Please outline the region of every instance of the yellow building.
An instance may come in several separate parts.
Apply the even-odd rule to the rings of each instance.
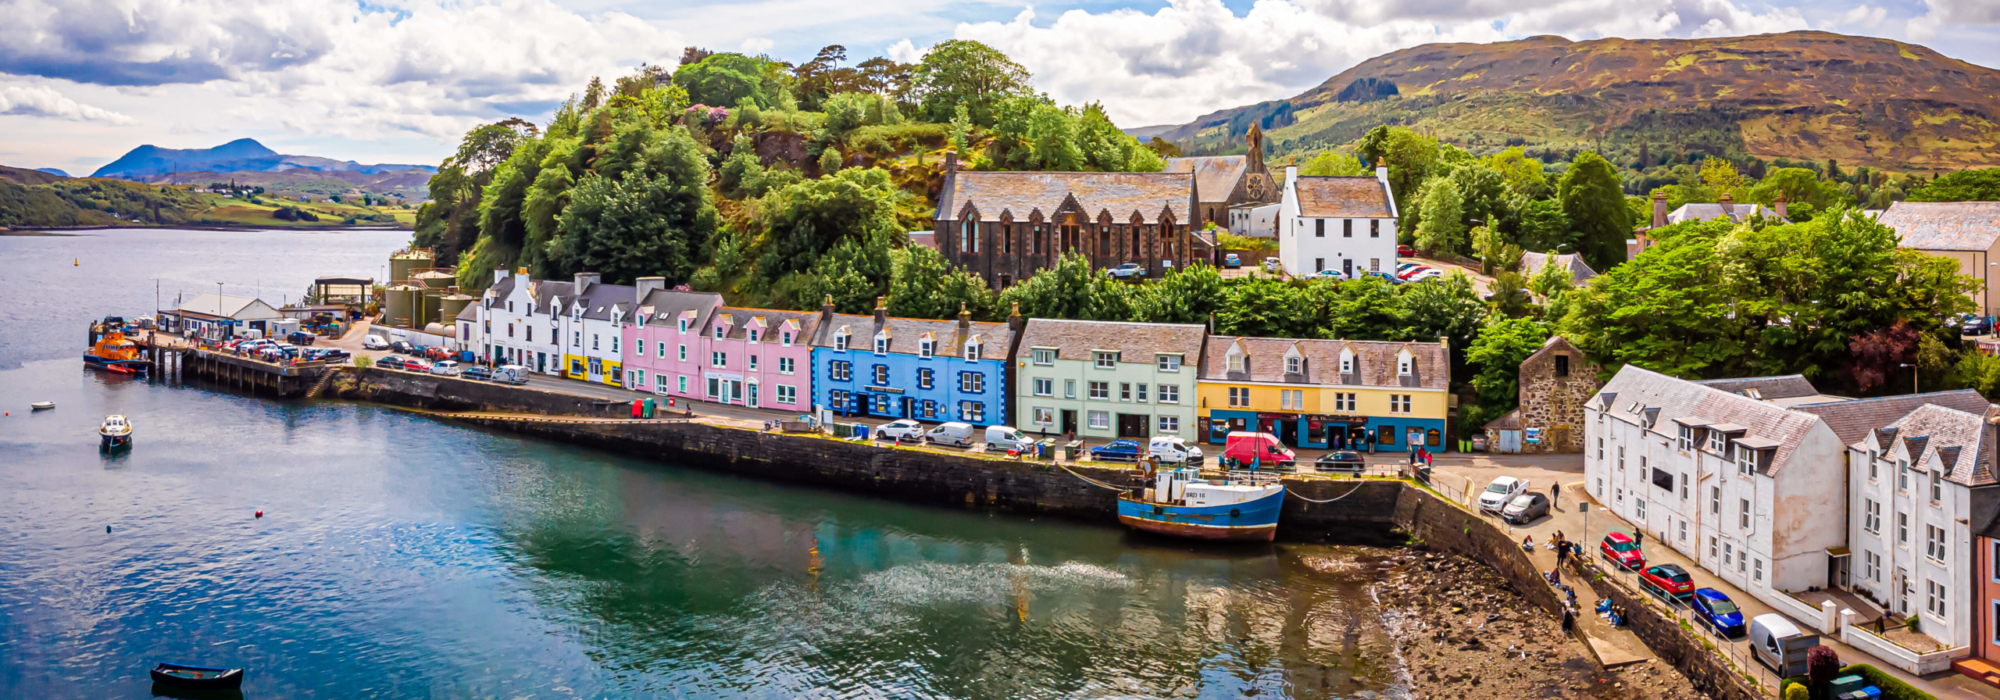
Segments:
[[[1449,358],[1446,343],[1396,342],[1233,337],[1212,335],[1207,338],[1202,371],[1198,379],[1198,415],[1210,443],[1222,444],[1230,431],[1268,432],[1290,446],[1325,449],[1359,448],[1372,443],[1378,449],[1405,450],[1414,440],[1433,449],[1444,449],[1449,396]]]

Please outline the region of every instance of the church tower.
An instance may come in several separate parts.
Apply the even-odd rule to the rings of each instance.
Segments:
[[[1247,173],[1266,173],[1266,168],[1264,161],[1264,136],[1259,126],[1253,122],[1246,136],[1247,154]]]

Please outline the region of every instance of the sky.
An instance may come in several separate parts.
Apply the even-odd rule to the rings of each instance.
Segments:
[[[1427,43],[1500,41],[1550,33],[1574,39],[1732,36],[1809,29],[1911,41],[1979,65],[2000,66],[2000,0],[1212,0],[1023,2],[1009,0],[747,0],[737,2],[597,0],[383,0],[357,3],[308,0],[0,0],[0,112],[0,164],[86,174],[140,144],[198,149],[249,136],[280,152],[379,163],[437,164],[474,125],[517,116],[539,121],[593,76],[616,77],[645,62],[673,66],[686,45],[804,62],[827,44],[845,45],[852,63],[877,55],[913,62],[931,45],[952,38],[980,40],[1004,51],[1032,72],[1034,87],[1064,104],[1100,101],[1121,127],[1182,123],[1207,112],[1297,94],[1374,55]]]

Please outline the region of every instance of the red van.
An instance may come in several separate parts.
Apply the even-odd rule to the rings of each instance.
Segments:
[[[1267,468],[1295,468],[1296,456],[1293,451],[1285,447],[1277,437],[1268,433],[1240,431],[1232,431],[1226,436],[1224,449],[1221,456],[1221,463],[1227,467],[1236,467],[1254,464]]]

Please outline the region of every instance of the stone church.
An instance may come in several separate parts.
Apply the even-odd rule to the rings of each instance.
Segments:
[[[1226,223],[1229,208],[1242,204],[1276,202],[1281,192],[1266,168],[1264,160],[1264,136],[1257,125],[1253,123],[1246,137],[1246,155],[1184,157],[1167,159],[1164,173],[1190,173],[1194,175],[1201,195],[1200,207],[1203,221]]]

